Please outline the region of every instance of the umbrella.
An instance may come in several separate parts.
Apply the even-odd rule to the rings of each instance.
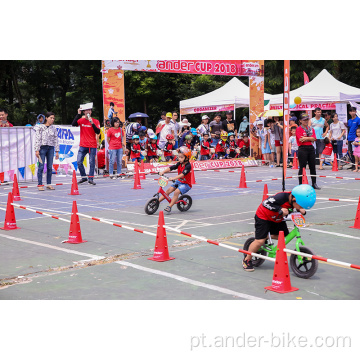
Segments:
[[[150,117],[148,115],[143,113],[137,112],[138,113],[134,113],[128,116],[130,117],[128,117],[129,119],[136,118],[146,118]]]
[[[276,116],[280,117],[283,116],[283,111],[281,110],[268,110],[264,112],[259,115],[259,117],[272,117]]]

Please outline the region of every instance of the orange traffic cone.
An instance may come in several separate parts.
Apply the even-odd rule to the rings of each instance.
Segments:
[[[354,225],[349,228],[351,228],[360,229],[360,197],[359,195],[359,200],[357,210],[355,216],[355,218]]]
[[[192,163],[191,161],[191,183],[192,185],[196,184],[195,176],[194,171],[193,161]]]
[[[276,254],[276,259],[274,269],[272,284],[271,286],[265,287],[265,289],[280,293],[286,293],[299,290],[299,289],[291,286],[291,285],[287,255],[283,250],[285,246],[284,232],[280,230],[278,240],[278,248]]]
[[[167,261],[175,259],[170,257],[169,256],[166,231],[164,227],[165,224],[163,211],[160,211],[159,214],[158,224],[157,231],[156,240],[155,244],[154,255],[152,258],[148,258],[148,260],[156,261],[161,262]]]
[[[302,180],[302,184],[308,184],[308,181],[305,168],[304,166],[303,171]]]
[[[14,174],[14,178],[13,187],[12,191],[13,201],[22,201],[22,199],[20,197],[19,188],[16,174]]]
[[[144,166],[144,160],[141,160],[140,167],[140,174],[139,178],[145,180],[146,178]]]
[[[77,214],[78,212],[76,201],[73,201],[72,211],[70,227],[68,240],[62,241],[66,243],[77,244],[87,242],[87,241],[82,239],[80,224],[79,217]]]
[[[134,181],[134,185],[133,189],[142,189],[141,187],[139,171],[139,168],[137,160],[135,160],[135,168]]]
[[[242,163],[242,168],[241,172],[240,181],[239,188],[247,188],[245,173],[244,165]]]
[[[334,159],[332,169],[333,172],[337,172],[338,170],[337,157],[335,153],[334,154]]]
[[[268,193],[268,188],[267,184],[264,184],[263,196],[262,201],[266,200],[269,196]]]
[[[293,164],[292,169],[297,170],[298,170],[298,164],[296,152],[294,153]]]
[[[11,192],[9,192],[8,197],[8,199],[6,211],[4,225],[5,226],[0,228],[0,229],[5,230],[11,230],[20,229],[16,224],[16,220],[15,216],[14,207],[15,206],[11,205],[13,201],[13,197]]]
[[[71,189],[71,193],[67,194],[70,195],[80,195],[78,188],[78,186],[76,176],[76,172],[74,169],[73,171],[72,184]]]

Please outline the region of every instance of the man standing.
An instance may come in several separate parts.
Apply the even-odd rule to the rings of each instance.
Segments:
[[[215,134],[217,131],[221,133],[221,132],[223,129],[223,124],[221,121],[221,117],[220,113],[216,113],[214,117],[213,121],[210,122],[209,127],[210,125],[210,130],[212,141],[211,145],[215,148],[217,144],[220,140],[220,136],[217,137]]]
[[[223,129],[229,133],[230,132],[231,132],[235,133],[235,137],[237,137],[237,126],[236,121],[232,119],[232,113],[231,111],[227,111],[226,114],[226,118],[223,122]]]
[[[93,103],[89,103],[80,106],[78,113],[72,122],[72,126],[80,126],[80,144],[77,158],[77,162],[78,166],[82,179],[77,183],[80,184],[88,181],[89,184],[96,185],[93,179],[95,170],[95,162],[97,147],[97,140],[96,135],[100,133],[100,122],[96,119],[91,118]],[[89,152],[89,156],[90,168],[88,179],[87,180],[85,169],[83,162],[85,157]],[[84,113],[85,117],[82,117],[82,110]]]
[[[173,112],[172,114],[172,118],[171,122],[174,124],[175,130],[175,148],[178,148],[178,134],[180,130],[180,126],[178,121],[178,114],[177,112]]]
[[[323,113],[323,115],[325,119],[325,122],[329,127],[333,121],[331,118],[331,113],[328,111],[327,111]]]
[[[348,151],[350,155],[352,164],[348,169],[354,170],[355,168],[354,164],[355,160],[353,152],[352,143],[355,140],[356,136],[356,130],[360,125],[360,121],[359,117],[357,117],[356,113],[356,109],[355,107],[351,107],[349,111],[350,117],[351,117],[348,121],[347,123],[348,133],[347,141],[348,145]]]
[[[5,109],[0,109],[0,127],[13,127],[13,125],[8,121],[7,116],[8,118],[8,113],[6,109],[4,108]]]
[[[158,145],[161,149],[163,149],[167,141],[166,136],[170,134],[172,134],[175,138],[175,125],[171,122],[172,120],[172,113],[168,112],[170,113],[166,113],[166,119],[159,122],[157,126],[155,131],[158,135],[159,140]]]
[[[321,110],[319,107],[315,108],[315,117],[311,119],[311,127],[315,130],[316,138],[316,158],[323,158],[322,157],[322,153],[324,149],[325,146],[324,139],[326,137],[329,127],[330,126],[325,123],[325,119],[321,117]],[[325,133],[324,131],[324,127],[326,127]],[[316,160],[319,161],[318,159]]]

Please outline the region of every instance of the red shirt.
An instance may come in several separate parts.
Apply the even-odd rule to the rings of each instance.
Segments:
[[[250,142],[249,141],[245,142],[244,140],[239,139],[237,143],[238,147],[241,148],[245,146],[247,148],[249,148],[250,144]]]
[[[120,127],[116,129],[117,128],[111,127],[107,132],[106,136],[110,139],[109,146],[109,150],[114,150],[121,149],[122,147],[123,130]]]
[[[164,151],[164,156],[172,156],[172,154],[173,144],[172,144],[168,142],[165,144]]]
[[[104,168],[105,164],[105,149],[101,149],[103,150],[99,150],[97,154],[98,168]]]
[[[157,152],[158,146],[156,142],[154,143],[153,144],[150,140],[150,144],[149,142],[148,147],[147,155],[150,156],[157,156]]]
[[[8,122],[4,124],[1,122],[0,123],[0,127],[13,127],[13,126],[10,122],[6,121]]]
[[[131,159],[136,158],[140,158],[141,156],[141,152],[140,154],[141,148],[141,146],[139,142],[138,144],[132,143],[131,148],[132,152],[131,150],[131,156],[130,154]],[[133,150],[137,150],[137,153],[133,152]]]
[[[283,218],[283,215],[280,215],[279,212],[283,207],[287,209],[292,208],[289,202],[289,198],[290,192],[281,192],[269,197],[262,202],[256,211],[256,215],[261,219],[274,222],[281,222]]]
[[[235,152],[235,151],[237,147],[235,140],[231,140],[233,141],[229,141],[229,144],[230,152]]]
[[[309,141],[307,142],[300,142],[299,138],[300,139],[303,136],[308,137],[305,130],[302,126],[298,126],[296,130],[296,138],[298,146],[313,145],[313,143]],[[314,129],[309,127],[312,131],[312,133],[311,137],[313,137],[316,139],[315,131]]]
[[[80,127],[80,145],[81,147],[90,148],[97,148],[96,134],[89,120],[85,118],[80,118],[77,122]],[[96,119],[92,119],[96,127],[100,129],[100,124],[98,120]]]
[[[226,142],[223,142],[221,139],[217,144],[215,150],[216,153],[221,152],[226,152]]]
[[[192,188],[191,177],[192,166],[191,165],[189,162],[182,164],[179,162],[171,166],[170,167],[170,171],[178,169],[178,174],[179,176],[182,172],[185,176],[182,178],[177,180],[188,185]]]
[[[209,155],[210,153],[210,142],[208,141],[203,140],[201,143],[200,154],[203,155]],[[203,146],[207,147],[209,149],[205,149]]]
[[[331,143],[330,143],[326,145],[322,153],[324,155],[331,155],[332,153],[333,148]]]

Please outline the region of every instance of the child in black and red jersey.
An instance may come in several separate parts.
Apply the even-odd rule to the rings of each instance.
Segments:
[[[169,178],[169,181],[176,180],[174,184],[165,191],[168,195],[174,192],[174,194],[170,203],[164,210],[164,211],[170,215],[172,206],[176,203],[180,194],[183,195],[189,191],[192,187],[191,180],[191,173],[192,169],[189,161],[191,157],[191,150],[184,146],[181,146],[178,150],[178,156],[179,162],[161,171],[159,174],[161,176],[173,170],[178,170],[178,175],[174,177]],[[164,200],[164,195],[159,198],[160,202]]]
[[[154,135],[150,136],[150,142],[148,143],[147,158],[149,162],[153,162],[157,160],[158,158],[158,152],[162,150],[161,149],[158,145],[157,142],[157,137],[154,133]]]
[[[175,144],[174,135],[170,134],[169,133],[166,137],[167,141],[164,148],[164,153],[165,161],[170,161],[174,160],[175,157],[172,152],[174,150]]]
[[[203,132],[203,139],[201,140],[200,147],[200,160],[209,160],[210,156],[211,142],[209,139],[209,133],[205,132],[204,134]]]
[[[228,148],[227,137],[227,132],[223,131],[222,131],[220,135],[220,140],[217,144],[215,150],[217,160],[218,159],[227,158],[227,153],[226,153]]]
[[[313,187],[307,184],[297,185],[291,192],[281,192],[269,197],[262,202],[258,208],[255,215],[255,239],[249,246],[248,251],[255,254],[265,243],[269,233],[271,234],[271,239],[277,239],[280,231],[284,231],[284,236],[288,236],[289,232],[287,225],[283,218],[289,214],[289,209],[295,209],[305,216],[306,212],[305,209],[309,209],[316,203],[316,193]],[[245,271],[254,271],[251,255],[246,255],[242,263]]]
[[[139,162],[141,158],[141,151],[144,150],[141,145],[139,135],[133,135],[132,139],[133,141],[131,145],[131,153],[130,155],[131,161],[135,162],[135,160],[139,160],[137,161]]]
[[[233,132],[229,132],[231,133],[228,133],[228,146],[229,146],[228,150],[228,154],[229,158],[235,158],[240,151],[239,150],[235,140],[235,135]]]

